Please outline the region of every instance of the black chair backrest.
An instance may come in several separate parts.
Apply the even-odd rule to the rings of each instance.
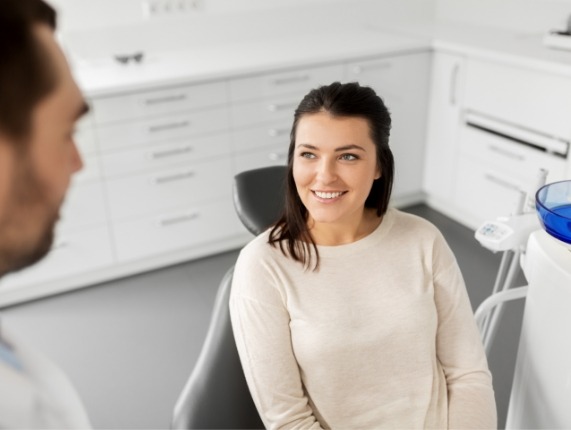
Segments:
[[[277,220],[283,210],[285,198],[286,166],[273,166],[242,172],[235,176],[233,195],[235,208],[240,219],[247,229],[254,234],[257,235],[264,231]]]
[[[264,427],[252,399],[243,373],[232,330],[229,311],[229,301],[233,270],[232,266],[222,280],[217,294],[209,327],[199,358],[176,404],[171,429],[263,429]],[[276,166],[239,173],[235,178],[233,195],[236,210],[240,218],[248,230],[255,234],[261,233],[277,220],[283,208],[286,171],[286,166]]]
[[[263,429],[264,427],[249,392],[240,362],[232,331],[228,307],[233,271],[233,267],[228,270],[221,282],[216,298],[209,328],[200,356],[184,389],[177,403],[171,428],[176,429]]]

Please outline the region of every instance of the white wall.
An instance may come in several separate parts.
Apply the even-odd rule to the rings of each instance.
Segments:
[[[237,13],[277,13],[285,9],[297,9],[301,7],[318,8],[326,12],[328,8],[342,6],[348,13],[347,19],[369,21],[377,15],[379,25],[400,17],[408,17],[414,20],[430,20],[434,17],[439,21],[471,24],[504,28],[524,33],[532,33],[543,32],[553,28],[565,28],[567,18],[571,12],[571,0],[203,0],[203,10],[187,17],[191,20],[201,21],[213,16],[229,15]],[[146,24],[150,22],[144,13],[143,0],[49,0],[60,12],[60,28],[65,32],[103,27]]]
[[[567,18],[571,12],[571,0],[437,0],[435,18],[440,21],[464,23],[503,28],[513,30],[521,34],[543,33],[551,29],[566,27]]]
[[[319,11],[319,15],[312,17],[321,21],[328,19],[328,12],[333,9],[337,10],[342,9],[345,19],[353,21],[357,20],[370,21],[371,15],[379,17],[379,22],[390,20],[394,17],[410,16],[422,19],[432,19],[435,9],[435,0],[202,0],[202,9],[195,13],[186,14],[184,18],[198,26],[206,25],[210,19],[238,15],[273,14],[279,17],[282,11],[294,11],[300,8]],[[59,27],[62,32],[72,32],[112,26],[128,26],[160,22],[166,19],[159,19],[149,20],[145,13],[143,4],[145,0],[46,0],[56,7],[59,13]],[[306,22],[310,17],[305,17]]]
[[[177,16],[150,19],[144,12],[143,0],[49,0],[58,10],[60,39],[69,55],[79,62],[103,61],[118,52],[134,52],[143,51],[149,54],[160,52],[179,52],[193,47],[212,46],[258,39],[274,34],[284,38],[290,33],[303,33],[310,37],[313,33],[339,29],[350,37],[351,27],[382,26],[388,23],[396,27],[401,20],[422,22],[433,21],[436,0],[203,0],[202,10]]]
[[[60,28],[64,31],[71,31],[119,25],[143,24],[150,21],[145,11],[145,3],[155,0],[47,0],[57,8],[60,18]],[[228,13],[265,11],[298,6],[303,4],[308,5],[330,2],[333,0],[202,0],[202,7],[198,12],[185,14],[185,18],[201,17]]]

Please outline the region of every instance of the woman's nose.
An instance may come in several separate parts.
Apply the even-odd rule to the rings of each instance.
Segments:
[[[337,176],[334,163],[326,159],[324,159],[319,163],[317,175],[317,179],[322,183],[327,184],[335,181]]]

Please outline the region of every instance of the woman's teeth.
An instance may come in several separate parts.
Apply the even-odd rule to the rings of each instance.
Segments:
[[[315,195],[320,198],[327,199],[331,199],[336,198],[345,193],[343,192],[324,192],[314,191]]]

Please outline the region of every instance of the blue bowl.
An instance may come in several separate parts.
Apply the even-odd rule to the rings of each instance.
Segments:
[[[536,208],[542,226],[548,234],[565,243],[571,245],[571,180],[566,180],[545,185],[536,192]]]

